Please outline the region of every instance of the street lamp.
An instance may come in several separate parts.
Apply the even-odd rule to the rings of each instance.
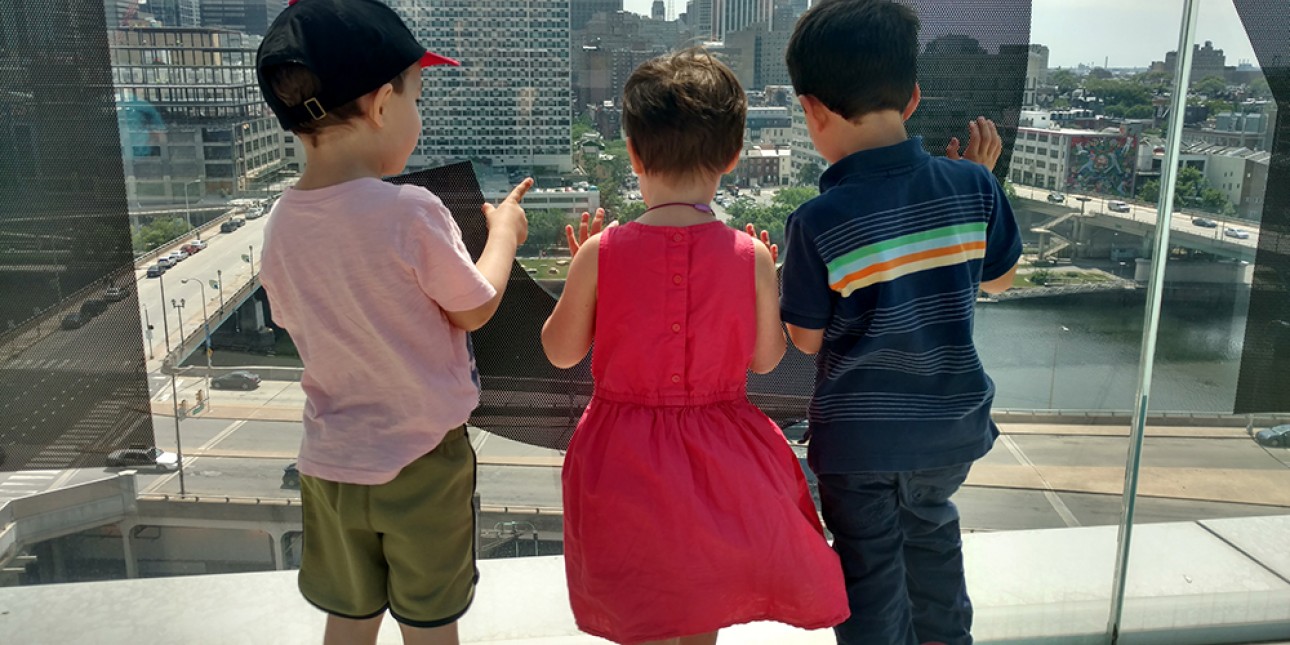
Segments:
[[[164,309],[166,300],[164,289],[164,274],[159,274],[158,277],[160,289],[160,295],[162,307],[163,329],[163,333],[165,340],[167,354],[171,351],[171,348],[168,329],[168,319]]]
[[[182,310],[185,306],[185,299],[176,300],[171,298],[171,306],[176,309],[180,333],[181,335],[180,340],[181,350],[186,337],[183,328]]]
[[[153,328],[149,320],[148,308],[146,304],[143,304],[143,310],[145,321],[145,337],[149,354],[149,360],[155,359],[155,354],[152,341],[153,337]]]
[[[216,285],[219,290],[220,300],[220,309],[221,313],[223,312],[225,307],[224,300],[224,296],[222,274],[222,270],[217,270],[217,276]]]
[[[195,184],[203,182],[205,178],[199,178],[183,184],[185,199],[185,204],[186,220],[190,231],[194,228],[192,222],[189,202],[188,187],[191,184]]]
[[[1083,215],[1085,214],[1085,206],[1087,202],[1091,201],[1092,198],[1085,196],[1076,196],[1075,199],[1080,202],[1081,206],[1080,214]]]
[[[243,259],[250,264],[251,274],[253,276],[255,275],[254,264],[253,245],[248,245],[248,254],[244,255]]]
[[[1054,405],[1055,383],[1055,378],[1058,354],[1058,350],[1060,345],[1061,333],[1070,332],[1069,328],[1063,325],[1059,325],[1060,332],[1054,337],[1052,364],[1050,374],[1050,384],[1047,409],[1052,410]]]
[[[204,321],[206,353],[206,395],[208,403],[211,391],[210,384],[212,368],[211,361],[212,352],[211,345],[211,335],[209,325],[209,319],[206,305],[207,301],[204,290],[205,286],[200,280],[192,279],[182,279],[181,283],[185,284],[191,281],[196,281],[201,290],[202,305]]]

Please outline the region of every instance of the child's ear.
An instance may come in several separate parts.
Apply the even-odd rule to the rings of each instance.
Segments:
[[[902,112],[903,120],[907,121],[916,111],[921,101],[921,89],[918,83],[916,82],[910,99],[907,105]]]
[[[634,173],[639,176],[643,174],[643,165],[635,148],[632,140],[629,136],[626,140],[626,145],[631,167]]]
[[[813,128],[817,132],[822,131],[829,121],[830,110],[814,96],[803,94],[798,97],[800,103],[803,109],[807,121]]]
[[[361,98],[360,103],[365,117],[375,126],[379,128],[384,126],[384,112],[395,92],[392,83],[386,83],[376,90]]]

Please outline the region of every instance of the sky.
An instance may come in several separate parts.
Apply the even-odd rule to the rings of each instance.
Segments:
[[[1176,50],[1183,0],[1034,0],[1030,42],[1047,45],[1050,50],[1050,67],[1072,67],[1082,63],[1101,65],[1109,61],[1110,67],[1148,67],[1153,61],[1164,60],[1166,51]],[[1215,47],[1225,51],[1228,66],[1234,66],[1245,60],[1257,66],[1253,51],[1231,0],[1201,0],[1196,43],[1213,42]],[[653,0],[623,0],[626,10],[648,15]],[[684,0],[673,0],[676,11],[683,11]],[[943,0],[967,5],[963,0]]]

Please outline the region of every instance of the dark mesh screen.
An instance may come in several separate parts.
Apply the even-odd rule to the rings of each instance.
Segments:
[[[1261,222],[1259,242],[1235,406],[1236,413],[1290,412],[1290,324],[1290,30],[1285,19],[1286,5],[1282,0],[1237,0],[1234,4],[1247,32],[1278,109],[1271,149],[1272,155]]]
[[[133,288],[123,302],[102,301],[103,290],[113,282],[129,288],[135,280],[103,4],[102,0],[6,0],[0,4],[0,446],[5,470],[33,469],[48,472],[74,466],[103,465],[106,452],[134,444],[153,444],[138,305]],[[64,319],[88,306],[85,324],[72,330],[59,328]]]

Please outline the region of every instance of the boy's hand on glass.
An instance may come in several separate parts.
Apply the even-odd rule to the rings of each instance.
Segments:
[[[604,208],[598,208],[594,217],[587,211],[582,214],[580,223],[576,235],[572,225],[567,225],[565,231],[571,258],[575,256],[584,243],[592,236],[599,234],[606,229],[616,226],[620,223],[616,220],[605,226],[606,214]]]
[[[509,230],[514,232],[517,246],[522,245],[528,237],[528,223],[525,212],[521,205],[521,201],[533,184],[533,178],[527,178],[516,186],[506,198],[496,207],[486,202],[482,207],[490,234],[495,232]]]
[[[957,137],[953,137],[946,148],[946,156],[951,159],[958,160],[963,159],[981,164],[989,170],[993,170],[1002,152],[1002,140],[993,121],[979,116],[975,121],[969,122],[969,140],[967,148],[960,153],[961,142]]]
[[[763,230],[758,234],[754,225],[750,223],[746,225],[745,232],[750,236],[759,240],[769,248],[773,262],[778,262],[778,245],[771,243],[768,230]]]

